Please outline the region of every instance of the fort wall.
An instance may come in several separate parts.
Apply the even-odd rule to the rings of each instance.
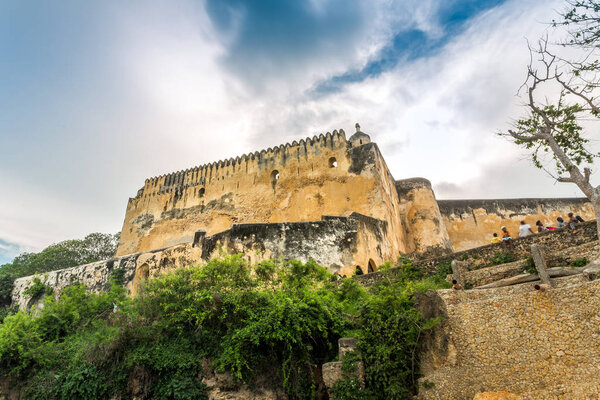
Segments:
[[[534,198],[530,199],[468,200],[438,200],[439,208],[455,252],[489,244],[495,231],[499,235],[501,226],[506,226],[513,238],[518,237],[520,220],[525,220],[532,228],[536,232],[535,222],[540,219],[545,226],[556,226],[556,219],[561,216],[566,222],[569,211],[579,215],[585,220],[595,219],[591,203],[585,198]]]
[[[271,223],[312,221],[319,220],[322,215],[347,216],[355,212],[387,222],[389,246],[395,255],[416,250],[417,246],[405,238],[408,227],[403,226],[395,183],[376,144],[372,143],[351,145],[346,139],[344,131],[340,130],[315,137],[183,171],[148,179],[135,198],[129,199],[117,256],[190,242],[198,229],[205,229],[208,236],[228,230],[235,223]]]
[[[201,240],[197,245],[202,247],[202,258],[206,260],[218,256],[222,253],[235,254],[242,253],[247,260],[253,263],[272,258],[293,259],[306,262],[312,259],[334,272],[347,276],[353,275],[358,267],[364,274],[375,271],[377,267],[394,256],[391,246],[387,245],[387,222],[354,213],[349,217],[324,216],[321,221],[260,224],[235,224],[227,230]]]

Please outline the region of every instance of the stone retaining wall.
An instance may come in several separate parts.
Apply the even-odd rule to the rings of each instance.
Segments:
[[[600,281],[587,282],[580,276],[557,279],[558,288],[544,292],[534,291],[530,284],[497,289],[462,291],[431,291],[419,300],[421,310],[427,317],[440,316],[445,317],[444,323],[427,338],[422,357],[422,374],[418,399],[423,400],[447,400],[472,399],[477,392],[506,391],[517,394],[527,394],[529,399],[600,399],[600,287]],[[561,397],[553,393],[570,393],[570,397]]]

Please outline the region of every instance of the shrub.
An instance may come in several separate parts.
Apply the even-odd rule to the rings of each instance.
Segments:
[[[533,259],[532,257],[528,257],[525,264],[523,268],[524,271],[530,274],[537,274],[537,270]]]
[[[0,275],[0,307],[7,307],[11,305],[12,299],[11,295],[14,285],[14,277],[7,275]]]
[[[580,258],[582,259],[577,259],[572,261],[571,264],[571,266],[576,267],[585,267],[583,266],[587,265],[588,261],[586,258]]]
[[[516,260],[515,256],[510,253],[504,252],[496,252],[492,258],[491,261],[491,266],[498,265],[511,262],[516,261]]]
[[[154,398],[161,400],[199,400],[208,399],[206,392],[207,388],[194,374],[189,372],[182,374],[174,372],[160,378],[153,388],[153,392]]]
[[[446,287],[447,288],[451,286],[446,280],[447,275],[453,274],[452,273],[451,261],[442,261],[438,264],[438,268],[435,274],[434,274],[429,278],[442,287]]]
[[[37,328],[36,320],[28,313],[21,311],[13,315],[6,317],[0,328],[0,370],[3,374],[20,376],[31,367],[45,362],[44,353],[39,351],[43,347],[42,336]]]
[[[124,278],[125,270],[123,267],[119,267],[112,270],[109,277],[109,282],[112,284],[119,286],[123,286],[125,282],[125,276]]]
[[[346,378],[335,383],[331,390],[331,400],[374,400],[378,398],[373,393],[373,392],[367,389],[361,388],[360,383],[357,378]]]
[[[47,296],[43,307],[37,310],[35,319],[31,313],[21,312],[6,317],[0,328],[0,369],[3,375],[14,375],[22,380],[27,398],[128,398],[127,383],[136,371],[144,371],[145,396],[160,399],[180,399],[205,398],[205,391],[198,374],[204,367],[202,360],[212,360],[212,368],[232,375],[235,381],[251,384],[258,378],[284,390],[290,399],[306,399],[317,397],[317,366],[336,357],[338,339],[351,333],[359,338],[359,345],[366,369],[366,389],[356,390],[358,383],[350,378],[336,386],[336,399],[407,398],[413,391],[419,363],[415,356],[420,336],[436,322],[425,321],[411,303],[414,292],[440,287],[436,279],[418,280],[420,270],[407,261],[398,270],[384,272],[383,282],[368,290],[351,278],[331,283],[332,275],[313,262],[271,261],[250,265],[239,255],[210,260],[206,265],[182,268],[149,281],[135,298],[129,299],[114,274],[109,292],[90,294],[82,284],[74,284],[64,289],[58,298]],[[113,313],[113,304],[118,304],[118,311]]]
[[[39,277],[33,277],[33,285],[27,289],[23,293],[29,296],[31,301],[34,302],[40,298],[45,295],[50,295],[53,293],[53,289],[49,286],[45,284],[41,281]]]
[[[93,400],[101,399],[106,397],[108,388],[101,374],[94,365],[77,365],[72,368],[61,375],[59,375],[54,392],[57,397],[61,399],[70,399]]]
[[[398,281],[384,280],[376,286],[374,295],[365,303],[359,318],[361,329],[358,347],[362,354],[365,365],[365,375],[367,387],[382,398],[391,399],[410,399],[416,389],[416,380],[419,372],[418,361],[415,355],[419,345],[419,341],[424,331],[430,329],[437,324],[439,320],[425,320],[413,305],[413,294],[418,291],[436,287],[436,280],[430,280],[421,284],[416,284],[411,281]]]

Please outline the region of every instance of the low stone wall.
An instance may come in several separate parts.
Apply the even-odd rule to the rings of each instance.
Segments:
[[[395,255],[387,239],[387,223],[353,212],[349,217],[323,216],[322,221],[254,224],[235,224],[228,230],[199,240],[198,246],[202,247],[202,258],[206,260],[216,256],[222,251],[230,254],[243,253],[252,262],[273,258],[295,259],[306,263],[311,259],[335,272],[345,275],[352,275],[357,266],[366,274],[371,263],[372,270],[385,261],[394,259]]]
[[[169,248],[142,253],[138,253],[74,267],[16,279],[12,293],[12,305],[22,309],[29,309],[33,304],[32,299],[24,292],[33,285],[34,278],[39,278],[43,283],[53,288],[54,293],[58,293],[67,286],[77,282],[84,284],[90,291],[95,293],[108,289],[111,273],[118,268],[123,268],[124,286],[132,293],[136,293],[142,283],[149,277],[153,277],[170,270],[197,262],[200,258],[200,252],[189,245],[180,245]]]
[[[59,293],[65,287],[75,282],[82,282],[92,291],[97,292],[108,287],[111,272],[117,268],[124,268],[125,285],[131,294],[135,294],[145,280],[175,268],[206,261],[223,253],[232,254],[242,253],[250,263],[272,258],[296,259],[306,263],[313,258],[317,263],[326,267],[331,271],[346,275],[352,275],[358,266],[366,275],[370,269],[375,270],[382,262],[395,258],[387,239],[387,224],[382,221],[355,213],[348,217],[323,216],[322,221],[291,223],[248,224],[235,224],[231,229],[206,238],[201,231],[197,233],[194,242],[186,243],[167,248],[129,255],[75,267],[17,279],[12,294],[13,304],[21,309],[26,309],[32,306],[32,299],[24,293],[31,286],[36,277]]]
[[[581,276],[558,279],[558,288],[544,292],[535,291],[528,284],[507,288],[465,291],[431,291],[419,300],[421,310],[427,317],[444,316],[444,322],[427,338],[422,357],[422,374],[418,399],[423,400],[443,399],[447,400],[472,399],[477,392],[505,391],[528,396],[523,398],[545,400],[558,398],[579,399],[600,399],[600,281],[585,282]],[[571,397],[559,397],[560,392],[569,393]]]
[[[513,240],[512,246],[507,246],[503,243],[490,244],[485,246],[454,253],[440,257],[421,260],[415,260],[415,264],[428,275],[435,274],[443,265],[447,265],[453,260],[465,261],[469,269],[472,270],[492,265],[495,256],[500,253],[509,253],[517,260],[530,257],[531,244],[537,243],[544,247],[548,253],[553,255],[552,264],[558,266],[562,262],[567,262],[584,257],[576,247],[587,245],[593,248],[593,243],[598,240],[595,220],[579,224],[575,232],[567,228],[548,231]],[[364,285],[372,285],[382,279],[382,274],[377,273],[355,277]],[[577,250],[569,250],[574,248]]]
[[[419,264],[426,269],[430,269],[441,261],[446,261],[454,259],[467,261],[474,267],[489,265],[496,254],[500,252],[510,253],[517,259],[525,258],[529,257],[531,245],[536,243],[545,247],[552,252],[569,248],[598,240],[596,225],[596,221],[590,221],[579,224],[575,232],[567,228],[558,229],[534,234],[524,238],[517,238],[512,241],[512,246],[508,246],[503,243],[491,244],[476,248],[454,253],[448,256],[435,259],[423,260],[419,260]]]
[[[443,221],[455,251],[460,251],[481,246],[490,243],[494,232],[500,233],[501,226],[506,226],[511,234],[517,235],[520,221],[524,220],[534,228],[536,220],[541,220],[545,226],[555,226],[557,217],[561,217],[566,220],[570,211],[586,220],[590,220],[595,218],[591,204],[586,198],[526,198],[524,199],[501,199],[495,200],[489,199],[479,200],[475,199],[463,200],[439,200],[438,202]]]
[[[468,262],[460,263],[463,269],[463,279],[465,284],[474,287],[487,284],[501,279],[517,275],[523,272],[528,260],[521,259],[517,261],[489,267],[472,269]],[[564,249],[553,250],[545,249],[544,256],[548,267],[567,267],[572,266],[573,261],[587,260],[587,262],[600,259],[600,244],[597,240],[584,244]]]

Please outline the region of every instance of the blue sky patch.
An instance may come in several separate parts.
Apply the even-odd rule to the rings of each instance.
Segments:
[[[447,44],[451,39],[463,31],[468,21],[482,12],[501,4],[506,0],[455,0],[457,1],[441,2],[436,15],[436,20],[443,33],[436,37],[432,37],[422,30],[416,29],[401,30],[396,34],[388,45],[382,48],[378,55],[361,69],[347,72],[319,83],[313,91],[316,94],[325,94],[338,91],[343,85],[349,83],[360,82],[369,77],[377,76],[403,62],[410,62],[416,59],[431,55]]]

